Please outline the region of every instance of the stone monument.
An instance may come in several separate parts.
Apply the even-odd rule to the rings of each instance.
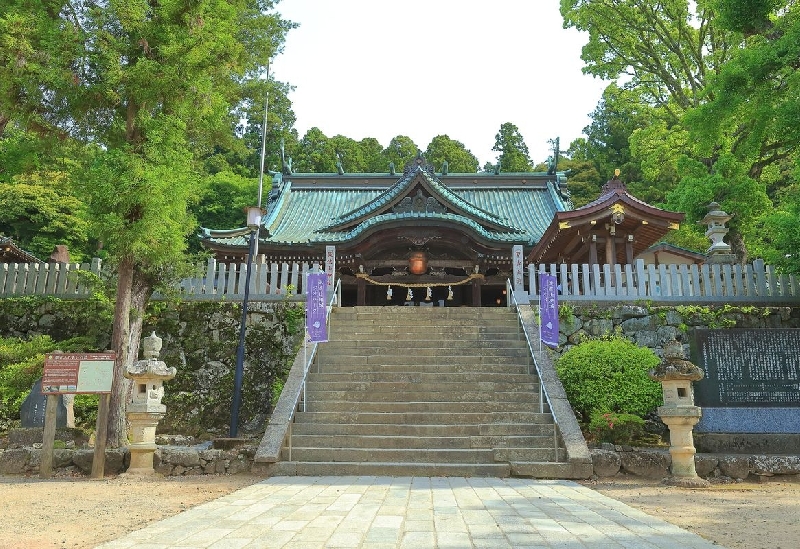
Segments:
[[[126,417],[129,423],[131,444],[129,448],[131,459],[127,473],[154,474],[153,458],[156,449],[155,436],[157,425],[166,412],[166,406],[161,403],[164,393],[163,382],[176,376],[176,368],[168,366],[158,359],[163,341],[153,332],[151,336],[143,339],[143,359],[137,361],[125,371],[125,377],[131,379],[134,384],[132,402],[128,404]]]
[[[697,476],[694,460],[696,452],[693,440],[693,428],[701,418],[701,408],[694,405],[694,398],[692,382],[701,379],[704,374],[700,368],[684,359],[683,346],[674,339],[663,346],[663,358],[660,364],[649,372],[649,378],[661,382],[662,386],[664,405],[658,408],[657,412],[670,431],[671,476],[664,479],[667,484],[696,488],[709,486],[709,482]]]

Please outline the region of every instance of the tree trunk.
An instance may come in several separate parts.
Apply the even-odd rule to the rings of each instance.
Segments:
[[[135,271],[132,283],[130,327],[130,343],[131,355],[130,359],[131,363],[137,359],[141,340],[145,309],[152,294],[152,285],[149,281],[148,277],[142,275]]]
[[[127,431],[125,414],[127,402],[128,384],[124,374],[130,352],[130,319],[134,269],[133,257],[124,257],[120,262],[118,272],[117,293],[114,314],[111,343],[112,349],[116,354],[110,402],[109,417],[107,429],[107,445],[116,448],[124,445],[127,440]]]

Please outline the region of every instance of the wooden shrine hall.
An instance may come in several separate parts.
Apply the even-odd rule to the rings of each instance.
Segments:
[[[273,175],[272,185],[258,234],[258,261],[325,264],[326,248],[335,247],[336,278],[342,282],[342,305],[496,306],[505,303],[506,282],[512,275],[512,246],[522,246],[529,263],[626,263],[678,226],[684,215],[652,207],[630,195],[616,176],[604,186],[601,196],[590,204],[574,210],[567,194],[564,172],[501,173],[448,173],[445,165],[439,172],[420,155],[405,166],[403,173],[348,174],[343,172],[320,174],[292,173],[290,169]],[[245,262],[251,229],[243,227],[228,230],[202,229],[201,242],[221,263]]]

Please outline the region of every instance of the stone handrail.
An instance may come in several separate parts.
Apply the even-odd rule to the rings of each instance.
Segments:
[[[591,455],[571,406],[552,362],[546,351],[536,350],[532,342],[539,341],[539,331],[534,312],[531,306],[517,303],[516,296],[509,291],[510,302],[517,312],[518,319],[526,339],[540,382],[540,407],[545,400],[549,406],[555,423],[558,427],[567,453],[567,462],[572,463],[591,463]]]
[[[280,458],[280,452],[287,437],[292,435],[289,429],[300,404],[305,398],[305,386],[307,375],[311,365],[314,361],[319,343],[314,342],[309,345],[307,340],[298,352],[285,382],[277,403],[272,413],[264,435],[257,449],[254,459],[255,463],[276,463]],[[334,305],[340,304],[340,280],[337,284],[330,296],[327,308],[329,313]],[[327,314],[328,322],[331,315]]]

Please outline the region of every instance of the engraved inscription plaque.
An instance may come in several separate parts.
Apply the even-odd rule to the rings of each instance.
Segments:
[[[697,405],[709,407],[800,407],[800,329],[697,329],[692,332],[690,339],[692,361],[704,370],[706,376],[695,384],[695,400]]]

